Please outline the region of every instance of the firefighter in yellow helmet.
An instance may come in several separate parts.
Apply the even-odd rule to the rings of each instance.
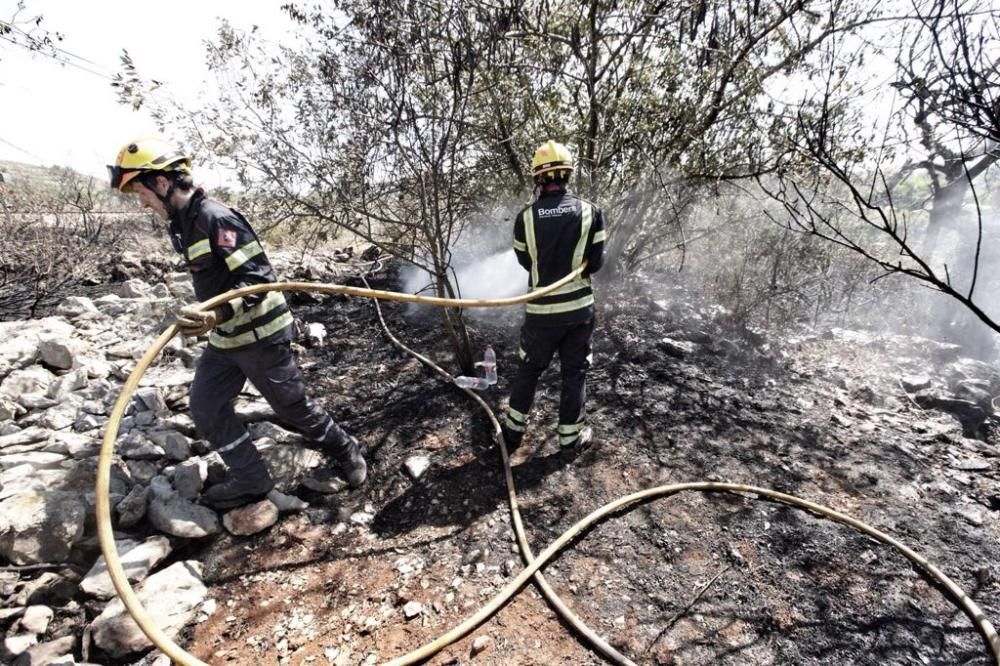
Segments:
[[[604,216],[601,208],[568,192],[568,182],[575,167],[571,153],[566,145],[550,140],[538,147],[531,163],[537,199],[518,213],[514,224],[513,247],[519,262],[529,273],[529,290],[537,290],[559,280],[586,262],[584,273],[573,282],[548,295],[527,303],[520,337],[519,364],[512,386],[508,410],[502,426],[505,441],[511,451],[519,446],[526,430],[538,380],[558,351],[560,360],[561,388],[558,428],[558,439],[562,451],[575,451],[590,440],[592,433],[585,420],[585,395],[586,373],[590,366],[595,308],[590,276],[602,267],[605,237]]]
[[[347,434],[324,410],[306,395],[303,376],[290,350],[292,315],[281,292],[276,291],[238,298],[212,311],[200,312],[196,304],[180,309],[176,322],[187,337],[208,334],[208,342],[198,362],[188,401],[195,424],[229,468],[224,480],[207,488],[202,497],[206,503],[222,507],[245,503],[265,496],[274,485],[266,465],[241,420],[235,415],[233,403],[248,379],[270,403],[278,417],[316,442],[336,460],[352,488],[364,483],[368,470],[357,439]],[[184,257],[199,302],[236,288],[276,281],[276,275],[255,232],[241,213],[207,197],[202,189],[194,186],[191,174],[191,158],[160,137],[134,139],[121,148],[109,170],[111,186],[123,192],[136,194],[141,204],[169,222],[169,233],[175,250]]]
[[[133,181],[140,176],[154,172],[180,173],[190,175],[192,162],[191,157],[178,150],[160,137],[149,137],[130,142],[122,147],[117,156],[114,165],[108,165],[111,187],[124,192],[133,192]]]

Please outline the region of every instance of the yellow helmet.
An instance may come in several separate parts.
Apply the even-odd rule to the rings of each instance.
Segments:
[[[191,157],[184,154],[167,141],[159,137],[147,137],[134,140],[121,148],[117,155],[114,165],[108,165],[111,187],[116,188],[123,192],[130,192],[132,188],[131,182],[143,173],[153,171],[179,171],[185,173],[191,173]]]
[[[566,171],[566,176],[575,169],[572,156],[567,146],[552,140],[548,140],[536,149],[532,162],[532,173],[535,178],[551,172]]]

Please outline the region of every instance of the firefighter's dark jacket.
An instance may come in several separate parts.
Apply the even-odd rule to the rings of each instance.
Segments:
[[[586,261],[587,267],[581,277],[549,294],[526,304],[526,323],[537,325],[558,325],[585,322],[594,316],[594,299],[589,276],[602,268],[605,239],[604,215],[599,207],[568,192],[564,188],[548,185],[551,189],[543,190],[536,201],[518,213],[514,225],[513,246],[519,262],[529,273],[529,290],[533,291],[556,282]]]
[[[187,268],[191,273],[195,294],[200,302],[233,289],[258,284],[276,282],[276,275],[262,248],[259,239],[247,221],[240,213],[206,197],[201,189],[196,189],[184,208],[171,217],[170,232],[174,248],[184,256]],[[242,348],[259,342],[270,343],[284,342],[291,339],[292,316],[281,292],[269,292],[236,299],[222,307],[222,320],[209,335],[209,344],[220,349]]]

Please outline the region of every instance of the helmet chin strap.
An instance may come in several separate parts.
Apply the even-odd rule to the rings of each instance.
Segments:
[[[168,215],[168,218],[173,219],[179,210],[171,201],[175,188],[174,182],[170,179],[168,179],[170,184],[165,194],[161,196],[158,192],[156,194],[157,198],[161,201]]]
[[[147,189],[150,189],[157,198],[163,205],[169,219],[173,219],[176,214],[179,213],[179,208],[173,204],[171,200],[176,188],[175,184],[172,179],[160,173],[153,176],[154,180],[156,176],[163,176],[169,183],[167,191],[162,196],[154,186],[147,185]]]

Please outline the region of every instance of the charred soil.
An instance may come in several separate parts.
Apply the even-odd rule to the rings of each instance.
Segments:
[[[918,406],[895,379],[904,369],[895,361],[880,366],[887,350],[826,335],[781,344],[731,340],[707,324],[694,327],[647,300],[635,299],[599,320],[588,388],[588,418],[596,439],[574,456],[559,452],[552,428],[558,406],[558,364],[541,379],[529,435],[512,460],[522,516],[535,553],[591,511],[621,496],[657,485],[700,480],[728,481],[776,489],[844,512],[894,536],[938,565],[978,602],[992,622],[1000,621],[1000,458],[992,437],[966,438],[956,418]],[[362,442],[371,470],[364,488],[334,495],[300,492],[311,506],[253,537],[222,537],[198,553],[219,609],[181,641],[193,654],[210,663],[354,664],[382,662],[415,649],[456,625],[485,603],[524,566],[514,542],[501,462],[489,422],[473,402],[387,341],[370,301],[332,297],[303,299],[295,308],[301,319],[324,322],[330,334],[323,348],[303,350],[300,358],[314,396]],[[900,554],[849,528],[793,508],[749,496],[690,492],[646,503],[595,526],[543,570],[548,581],[580,617],[634,662],[652,664],[987,664],[992,660],[972,624],[927,577]],[[606,662],[559,620],[530,582],[512,601],[468,636],[430,659],[433,664],[598,664]],[[390,326],[405,343],[454,370],[434,314],[390,303],[382,305]],[[500,383],[483,395],[499,411],[516,361],[518,312],[470,322],[476,342],[491,342],[500,360]],[[404,468],[413,456],[425,456],[431,465],[415,482]]]

